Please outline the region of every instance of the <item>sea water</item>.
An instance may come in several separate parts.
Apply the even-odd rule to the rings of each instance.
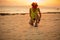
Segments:
[[[30,7],[22,6],[12,6],[14,7],[8,6],[0,6],[0,13],[29,13],[29,11]],[[46,8],[48,7],[44,8],[39,7],[41,12],[43,13],[44,12],[60,12],[60,7],[59,9],[55,8]]]

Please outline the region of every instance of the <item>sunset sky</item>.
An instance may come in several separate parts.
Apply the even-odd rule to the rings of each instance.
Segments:
[[[37,5],[44,6],[60,6],[60,0],[0,0],[0,6],[24,6],[31,5],[32,2],[37,2],[39,4]]]

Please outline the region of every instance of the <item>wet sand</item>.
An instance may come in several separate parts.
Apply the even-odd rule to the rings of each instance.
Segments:
[[[0,40],[60,40],[60,14],[42,14],[41,22],[40,22],[38,27],[34,27],[29,25],[29,19],[30,19],[28,14],[21,15],[19,14],[17,15],[9,15],[1,16],[0,14]]]

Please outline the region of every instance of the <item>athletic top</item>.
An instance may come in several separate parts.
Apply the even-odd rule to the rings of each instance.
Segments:
[[[34,8],[30,8],[31,18],[33,19],[37,17],[40,10],[39,8],[33,9]]]

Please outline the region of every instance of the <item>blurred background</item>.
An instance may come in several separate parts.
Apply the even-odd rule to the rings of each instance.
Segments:
[[[0,0],[0,13],[29,13],[29,9],[31,6],[32,1],[33,2],[37,2],[42,13],[45,12],[60,12],[60,0]]]

